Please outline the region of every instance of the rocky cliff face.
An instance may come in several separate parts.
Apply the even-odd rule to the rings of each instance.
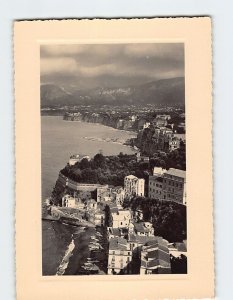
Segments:
[[[137,122],[135,121],[130,120],[126,119],[122,119],[122,118],[117,116],[115,117],[111,115],[106,114],[88,113],[66,113],[63,118],[64,120],[75,121],[80,121],[92,123],[97,123],[101,124],[118,129],[125,130],[137,130]]]

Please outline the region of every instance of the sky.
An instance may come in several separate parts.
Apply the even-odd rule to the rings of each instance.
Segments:
[[[161,79],[184,76],[184,45],[181,43],[133,43],[129,44],[77,44],[55,45],[41,45],[41,84],[55,84],[65,88],[84,89],[89,89],[97,87],[122,87],[141,84]]]

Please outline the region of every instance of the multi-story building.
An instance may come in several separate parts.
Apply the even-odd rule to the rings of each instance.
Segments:
[[[177,202],[182,204],[186,204],[186,171],[181,170],[177,169],[171,168],[166,172],[164,173],[163,178],[163,188],[162,186],[163,192],[163,200],[168,200]]]
[[[131,196],[144,196],[145,180],[137,177],[133,175],[130,175],[125,177],[124,182],[125,195],[130,197]]]
[[[111,275],[118,274],[129,274],[131,273],[131,269],[130,264],[132,260],[132,252],[130,248],[130,244],[127,241],[127,240],[121,237],[115,237],[111,239],[110,238],[109,245],[108,266],[108,274],[113,274]]]
[[[141,256],[141,264],[140,273],[141,275],[154,274],[169,274],[171,273],[171,269],[170,256],[168,246],[168,242],[161,237],[156,237],[156,239],[151,241],[149,241],[142,247]]]
[[[111,187],[103,187],[97,188],[97,202],[101,202],[112,201],[119,205],[120,205],[123,203],[125,195],[125,191],[123,187],[119,186],[113,188]]]
[[[124,228],[128,227],[131,220],[131,212],[130,210],[118,209],[116,210],[111,210],[112,220],[112,227],[115,228]]]
[[[104,226],[105,224],[105,212],[99,209],[96,212],[95,210],[94,218],[95,216],[94,220],[94,224],[97,226]]]
[[[74,208],[76,207],[76,203],[75,198],[67,194],[68,195],[64,195],[62,198],[62,205],[63,207]]]
[[[177,169],[171,168],[168,170],[164,170],[160,172],[158,168],[157,169],[153,176],[149,176],[149,181],[148,194],[150,198],[154,198],[154,199],[174,201],[182,204],[186,204],[186,171],[181,170]]]

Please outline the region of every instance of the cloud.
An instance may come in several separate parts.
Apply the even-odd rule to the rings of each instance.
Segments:
[[[48,82],[57,84],[70,85],[68,84],[77,85],[77,88],[91,88],[97,86],[114,86],[145,83],[146,82],[163,78],[169,78],[173,77],[184,76],[184,51],[183,44],[149,43],[145,44],[104,44],[98,45],[94,44],[84,45],[45,45],[41,46],[41,81],[44,83]]]

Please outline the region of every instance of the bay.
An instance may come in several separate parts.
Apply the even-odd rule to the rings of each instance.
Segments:
[[[105,155],[117,155],[121,152],[128,154],[132,154],[136,151],[130,147],[122,144],[128,139],[136,136],[136,133],[119,130],[99,124],[80,122],[65,121],[61,116],[41,116],[41,166],[42,172],[41,176],[42,184],[42,199],[49,197],[57,179],[59,171],[67,164],[69,157],[73,154],[84,154],[92,157],[100,151]],[[81,248],[84,243],[83,239],[79,233],[80,229],[67,226],[54,222],[42,221],[42,263],[43,275],[55,275],[69,246],[73,239],[75,244]],[[76,254],[76,265],[83,256],[74,249],[73,253]],[[69,274],[72,274],[69,268]],[[75,256],[71,259],[75,260]]]

